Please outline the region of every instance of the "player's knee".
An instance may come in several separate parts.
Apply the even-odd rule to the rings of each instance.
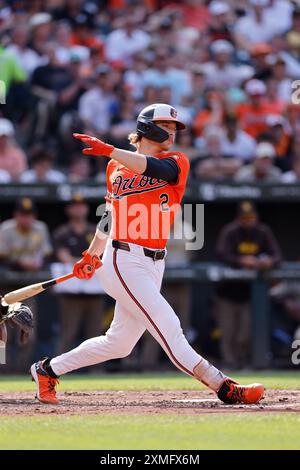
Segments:
[[[116,353],[116,359],[119,358],[124,358],[130,355],[133,349],[134,348],[130,345],[120,345],[117,350]]]

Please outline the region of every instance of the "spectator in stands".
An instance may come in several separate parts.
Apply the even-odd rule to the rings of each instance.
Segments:
[[[144,81],[144,73],[147,68],[147,62],[143,56],[139,52],[132,57],[132,64],[130,68],[125,70],[124,75],[124,83],[126,88],[135,99],[139,100],[143,99],[144,84],[143,79]]]
[[[251,48],[251,61],[254,67],[255,73],[253,78],[263,81],[268,80],[271,76],[271,65],[269,62],[269,57],[272,51],[272,47],[267,43],[256,43]]]
[[[204,107],[195,115],[192,127],[194,132],[195,136],[200,138],[203,136],[203,132],[206,127],[213,126],[222,126],[223,122],[224,108],[224,95],[218,91],[214,90],[207,90],[205,96],[205,100]]]
[[[55,24],[54,35],[54,40],[57,46],[56,50],[56,54],[59,62],[62,65],[68,64],[70,60],[70,50],[72,47],[71,37],[72,29],[69,23],[61,20]]]
[[[268,61],[271,67],[271,77],[275,80],[277,87],[277,93],[276,100],[281,102],[286,103],[290,102],[291,97],[292,83],[293,81],[290,76],[286,62],[283,57],[279,54],[277,55],[270,55]]]
[[[12,123],[8,120],[4,118],[0,118],[0,169],[5,171],[9,173],[10,177],[13,181],[18,181],[21,175],[27,168],[27,159],[25,154],[21,148],[17,144],[13,139],[14,135],[14,127]]]
[[[135,108],[135,100],[130,95],[126,96],[126,94],[122,100],[121,105],[112,122],[109,133],[111,144],[118,147],[130,149],[130,145],[128,140],[128,136],[133,128],[135,127],[136,123],[137,114]]]
[[[190,76],[188,72],[179,68],[174,62],[174,56],[172,59],[170,51],[161,48],[161,49],[157,51],[153,62],[153,66],[144,72],[143,79],[144,86],[150,85],[158,89],[165,87],[169,87],[172,92],[172,100],[171,104],[175,105],[180,102],[183,96],[189,95],[191,86],[190,80]]]
[[[52,30],[53,28],[52,17],[49,13],[42,11],[43,12],[38,12],[32,15],[29,19],[30,34],[31,38],[30,43],[30,47],[33,49],[42,57],[47,53],[46,49],[48,44],[51,39]]]
[[[85,133],[96,133],[99,138],[109,132],[113,116],[117,109],[117,98],[114,92],[114,83],[112,82],[111,75],[112,69],[107,64],[103,64],[97,68],[94,86],[82,95],[79,101],[79,116],[83,122]]]
[[[90,178],[91,174],[90,160],[84,158],[83,159],[81,155],[75,155],[71,158],[71,162],[68,169],[68,182],[71,183],[77,183],[86,181]]]
[[[44,49],[47,54],[48,60],[48,64],[37,67],[32,75],[31,86],[31,91],[38,101],[38,104],[36,108],[37,116],[36,118],[39,124],[35,130],[34,135],[34,139],[39,140],[45,139],[48,137],[51,125],[57,126],[57,121],[55,118],[55,111],[59,95],[70,82],[70,75],[67,67],[60,64],[56,53],[56,44],[53,42],[47,44]]]
[[[207,63],[202,65],[204,72],[206,76],[206,80],[210,87],[222,88],[226,90],[230,88],[239,87],[242,82],[252,77],[254,73],[254,69],[250,66],[244,65],[235,65],[231,60],[234,49],[233,45],[228,41],[221,39],[213,42],[210,47],[213,56],[213,60]]]
[[[176,139],[175,145],[173,147],[174,150],[180,152],[184,153],[189,156],[190,161],[192,161],[199,157],[200,152],[198,148],[194,145],[194,140],[192,132],[190,128],[186,128],[185,130],[177,134]]]
[[[204,108],[206,103],[204,98],[208,84],[207,85],[206,75],[202,64],[192,64],[191,67],[191,87],[189,95],[194,104],[194,108],[195,114],[199,111],[197,110]]]
[[[88,49],[93,48],[98,48],[102,49],[103,45],[102,41],[97,38],[91,29],[90,21],[87,15],[83,13],[76,16],[74,20],[73,29],[73,33],[71,36],[71,44],[80,46],[88,48]]]
[[[287,30],[285,37],[286,39],[286,44],[288,49],[297,60],[299,61],[300,57],[300,10],[299,5],[294,9],[292,17],[292,25],[290,30]]]
[[[11,177],[8,171],[0,169],[0,184],[7,184],[11,182]]]
[[[255,152],[255,157],[253,163],[242,167],[238,170],[235,176],[235,181],[242,183],[266,183],[279,182],[281,179],[281,175],[282,173],[280,169],[274,166],[274,160],[276,155],[274,146],[268,142],[262,142],[257,145]]]
[[[29,27],[26,23],[21,23],[16,25],[13,29],[12,34],[12,39],[10,44],[8,46],[6,50],[12,53],[20,68],[25,71],[27,77],[30,77],[35,69],[40,65],[44,65],[46,61],[46,57],[41,56],[33,49],[29,45],[30,32]]]
[[[221,181],[227,179],[232,179],[233,176],[238,170],[242,164],[241,160],[229,156],[225,157],[222,148],[222,142],[224,138],[224,132],[222,128],[211,126],[206,128],[204,141],[203,156],[195,159],[192,163],[192,174],[197,178],[201,178],[209,180]]]
[[[226,113],[224,120],[224,124],[225,132],[222,139],[222,152],[225,157],[230,157],[237,158],[244,162],[248,162],[254,158],[254,155],[256,146],[256,142],[251,136],[241,129],[239,127],[239,123],[237,117],[234,113]]]
[[[84,330],[84,337],[90,338],[101,332],[101,314],[103,307],[102,298],[98,295],[77,293],[59,294],[60,312],[60,325],[61,327],[58,348],[59,354],[68,350],[73,347],[82,326]],[[82,253],[89,244],[95,233],[95,226],[89,223],[88,218],[88,214],[89,210],[88,206],[80,194],[76,194],[71,202],[66,207],[67,222],[55,230],[53,237],[56,257],[59,262],[72,266],[80,257]]]
[[[288,124],[286,119],[282,116],[276,115],[269,115],[267,118],[268,133],[270,136],[270,140],[273,144],[275,149],[276,155],[275,163],[282,171],[286,171],[290,169],[290,161],[289,154],[291,142],[291,132]]]
[[[23,173],[20,178],[20,182],[25,184],[40,183],[44,183],[61,184],[66,181],[66,176],[62,172],[57,170],[53,168],[54,160],[51,154],[44,150],[38,150],[33,156],[31,160],[31,168]]]
[[[261,133],[266,131],[267,129],[266,119],[269,114],[280,114],[275,105],[271,104],[266,101],[266,91],[267,91],[265,83],[256,79],[251,79],[246,83],[245,90],[248,96],[248,101],[237,106],[236,110],[237,116],[241,123],[242,128],[250,135],[255,138]]]
[[[24,69],[20,66],[17,59],[8,49],[1,45],[0,41],[0,60],[1,64],[0,71],[0,79],[4,84],[6,97],[10,90],[10,88],[13,83],[24,82],[26,79],[26,73]],[[1,89],[1,95],[3,92]]]
[[[12,269],[24,271],[37,271],[41,269],[51,254],[52,250],[48,229],[45,223],[36,219],[36,209],[31,199],[27,198],[22,198],[16,205],[13,218],[0,224],[0,256],[2,261]]]
[[[125,65],[129,66],[131,63],[131,59],[133,55],[146,49],[150,44],[151,39],[148,33],[138,28],[133,17],[126,16],[124,20],[123,27],[119,29],[116,29],[109,34],[105,46],[105,54],[107,59],[112,62],[121,62]]]
[[[239,205],[236,220],[224,226],[219,235],[216,247],[217,258],[232,267],[249,269],[257,272],[270,269],[281,260],[281,253],[278,243],[269,227],[260,222],[256,210],[251,202],[245,201]],[[250,312],[250,285],[246,282],[233,281],[219,282],[216,291],[215,313],[222,333],[221,340],[221,349],[224,366],[232,369],[244,367],[249,364],[251,331]]]
[[[282,174],[281,181],[281,182],[286,184],[299,183],[300,179],[300,155],[297,155],[292,161],[292,169]]]
[[[213,0],[208,6],[211,16],[207,33],[209,34],[211,42],[219,40],[224,40],[233,43],[234,41],[231,24],[232,18],[231,5],[223,1]]]
[[[234,28],[236,44],[238,48],[250,51],[252,45],[263,42],[268,43],[272,40],[275,35],[282,33],[285,31],[290,20],[291,10],[285,10],[278,14],[269,3],[269,0],[249,0],[250,8],[246,13],[246,15],[237,20]]]

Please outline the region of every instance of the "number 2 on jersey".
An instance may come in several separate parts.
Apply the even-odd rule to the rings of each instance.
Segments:
[[[169,195],[165,193],[164,193],[160,195],[160,200],[161,200],[160,204],[162,212],[163,211],[169,211],[169,207],[168,205],[169,199]]]

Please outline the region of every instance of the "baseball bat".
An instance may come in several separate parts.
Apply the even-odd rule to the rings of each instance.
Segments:
[[[66,281],[74,277],[74,273],[69,273],[69,274],[56,278],[43,282],[34,284],[15,290],[4,295],[1,301],[3,305],[8,305],[16,302],[20,302],[26,299],[33,297],[51,287],[55,285]],[[89,264],[85,268],[87,272],[91,272],[92,268]]]

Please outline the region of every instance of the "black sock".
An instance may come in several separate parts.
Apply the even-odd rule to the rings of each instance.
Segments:
[[[55,379],[59,377],[54,372],[50,364],[51,358],[46,358],[44,361],[42,366],[43,368],[50,377],[55,378]]]

